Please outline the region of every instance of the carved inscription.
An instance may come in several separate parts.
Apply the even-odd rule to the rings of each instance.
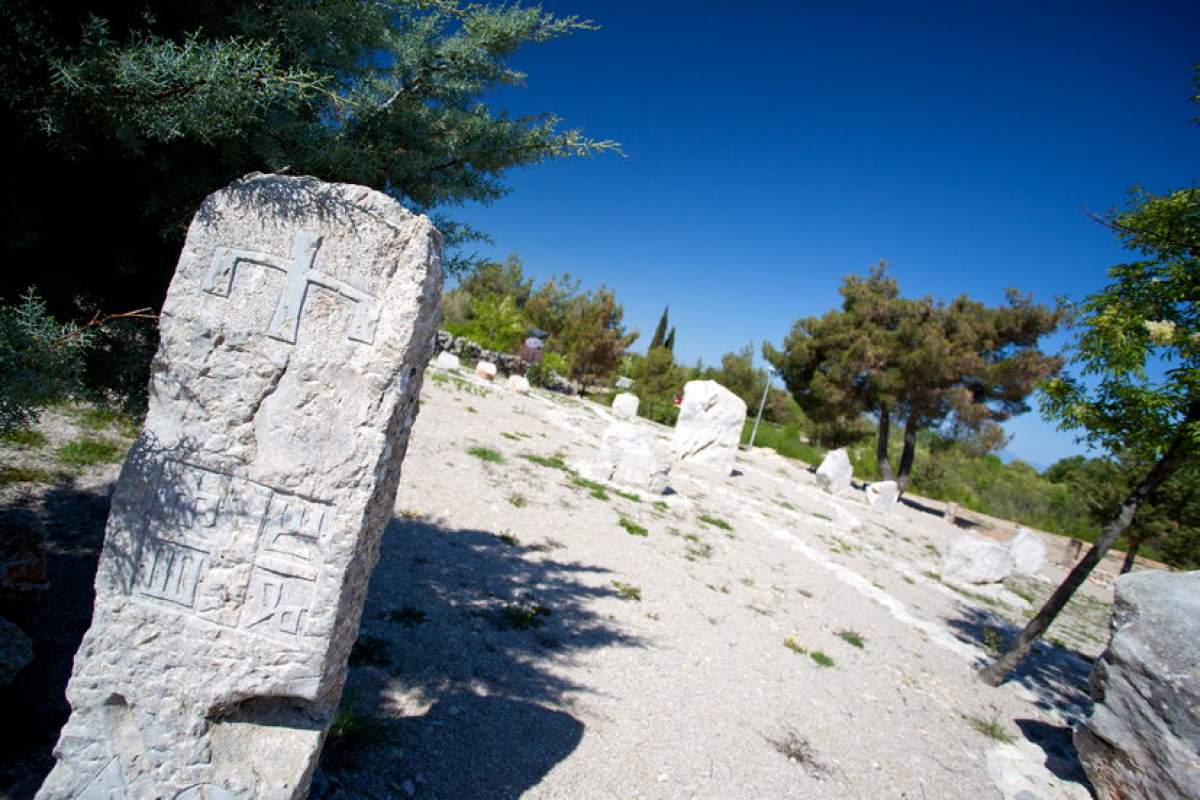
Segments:
[[[142,541],[132,591],[135,597],[168,603],[174,609],[216,624],[267,637],[287,639],[305,634],[321,569],[322,542],[332,510],[329,505],[276,490],[259,483],[176,462],[167,462],[158,474],[154,491],[154,506],[148,515],[153,533]]]
[[[265,252],[226,247],[216,248],[202,287],[208,293],[224,297],[230,296],[235,271],[239,262],[250,262],[285,272],[285,282],[268,327],[268,337],[295,344],[298,333],[300,318],[310,283],[330,290],[355,303],[354,314],[348,335],[349,339],[369,345],[373,343],[380,305],[373,296],[341,280],[327,276],[312,267],[322,240],[320,236],[310,231],[301,230],[294,236],[290,256],[286,258]]]

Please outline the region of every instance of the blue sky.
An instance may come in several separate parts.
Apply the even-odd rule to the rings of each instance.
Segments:
[[[885,258],[906,295],[969,296],[996,304],[1012,286],[1049,303],[1057,294],[1077,299],[1104,284],[1106,268],[1126,257],[1109,234],[1086,216],[1119,203],[1135,182],[1158,191],[1200,180],[1193,66],[1200,61],[1200,5],[1193,3],[763,3],[546,1],[547,10],[594,19],[603,29],[531,48],[514,60],[529,76],[527,88],[499,92],[488,101],[515,114],[552,112],[594,137],[619,140],[628,156],[554,162],[507,175],[513,194],[491,205],[455,210],[455,215],[494,236],[485,255],[519,254],[534,277],[569,271],[591,287],[602,283],[616,290],[630,327],[643,331],[642,347],[669,303],[681,362],[711,361],[749,342],[780,341],[795,319],[832,309],[842,277]],[[1009,422],[1011,453],[1042,466],[1080,449],[1032,413]],[[1058,335],[1044,345],[1055,351],[1066,339]]]

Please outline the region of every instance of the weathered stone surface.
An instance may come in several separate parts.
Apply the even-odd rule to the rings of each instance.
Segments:
[[[866,488],[866,495],[867,503],[874,511],[887,513],[892,510],[899,500],[900,492],[898,485],[895,481],[880,481],[869,484]]]
[[[627,418],[632,418],[637,416],[640,401],[638,397],[631,393],[620,393],[614,397],[612,405],[612,411],[617,416]]]
[[[1039,536],[1024,527],[1018,527],[1013,537],[1006,543],[1012,557],[1015,572],[1024,575],[1036,575],[1046,563],[1047,557],[1047,549],[1045,544]]]
[[[33,651],[32,642],[19,627],[5,619],[0,618],[0,687],[7,686],[16,676],[33,659]]]
[[[1116,580],[1110,644],[1095,665],[1091,677],[1091,693],[1095,704],[1086,724],[1075,731],[1075,745],[1088,776],[1101,800],[1131,799],[1179,800],[1200,798],[1200,575],[1200,571],[1175,574],[1151,570],[1126,574]]]
[[[597,459],[583,470],[592,478],[637,488],[660,495],[667,486],[671,465],[671,453],[665,443],[660,445],[652,431],[634,423],[618,421],[610,425],[602,436]]]
[[[493,381],[496,377],[498,373],[496,364],[488,361],[480,361],[476,364],[475,371],[475,375],[489,381]]]
[[[443,351],[438,353],[434,363],[437,367],[445,369],[459,369],[461,365],[459,357],[456,355],[447,351]]]
[[[507,379],[506,383],[509,390],[518,394],[527,395],[530,390],[530,386],[529,382],[524,376],[516,375],[510,375]]]
[[[1014,565],[1012,555],[1007,546],[968,534],[964,534],[951,542],[941,563],[939,572],[947,578],[968,583],[989,583],[1001,581],[1012,573]]]
[[[714,470],[723,475],[728,475],[732,472],[746,414],[746,403],[714,380],[689,381],[685,386],[683,398],[672,441],[675,456],[678,461],[699,465]]]
[[[848,455],[845,449],[840,448],[828,452],[823,459],[816,473],[816,480],[819,486],[830,494],[838,494],[848,489],[851,485],[852,469]]]
[[[165,302],[144,430],[132,447],[115,490],[97,575],[93,622],[78,651],[67,695],[73,710],[56,747],[57,762],[37,797],[52,798],[303,798],[341,691],[380,537],[391,512],[425,366],[431,354],[441,281],[440,236],[429,221],[365,187],[327,184],[313,179],[253,174],[206,198],[191,225]]]

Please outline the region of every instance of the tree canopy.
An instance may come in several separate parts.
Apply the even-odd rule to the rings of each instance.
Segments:
[[[482,102],[488,89],[522,85],[526,76],[508,63],[518,49],[597,27],[575,16],[558,17],[534,6],[464,3],[453,0],[331,0],[317,4],[301,0],[249,4],[227,0],[199,3],[68,0],[49,4],[27,0],[3,0],[0,34],[0,103],[13,144],[6,160],[3,209],[9,230],[3,246],[7,262],[34,265],[45,292],[61,304],[77,293],[92,294],[107,307],[158,306],[176,259],[182,228],[205,195],[248,171],[290,172],[373,186],[419,211],[440,212],[467,201],[490,202],[505,194],[505,170],[567,156],[584,156],[617,149],[615,142],[594,140],[550,114],[513,117]],[[441,217],[437,223],[451,243],[469,240],[474,233]],[[11,298],[24,289],[31,274],[12,270],[2,293]],[[72,205],[65,192],[95,199],[97,210],[64,215]]]
[[[1038,339],[1058,328],[1066,310],[1034,304],[1031,299],[1010,290],[1003,306],[990,307],[964,296],[949,302],[901,297],[898,284],[881,261],[864,276],[847,275],[840,290],[843,300],[841,309],[796,321],[779,351],[765,343],[764,356],[774,365],[806,414],[823,427],[827,444],[846,444],[867,432],[861,424],[864,413],[877,417],[877,458],[883,477],[907,483],[912,467],[918,431],[948,424],[994,446],[1003,442],[998,423],[1029,408],[1026,401],[1038,382],[1056,373],[1062,362],[1037,350]],[[905,420],[904,445],[898,472],[894,476],[888,452],[891,418]]]

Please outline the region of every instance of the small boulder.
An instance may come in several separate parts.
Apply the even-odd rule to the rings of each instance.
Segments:
[[[659,495],[665,490],[669,476],[671,463],[670,455],[665,446],[660,446],[654,433],[645,427],[624,421],[617,421],[610,425],[601,438],[598,459],[586,468],[587,475],[596,479],[638,488]]]
[[[619,417],[630,418],[636,417],[639,406],[639,398],[635,395],[631,393],[620,393],[614,399],[612,405],[612,410],[615,415]]]
[[[444,369],[459,369],[461,365],[459,357],[451,352],[445,351],[441,351],[437,356],[434,362],[434,366]]]
[[[480,361],[476,364],[475,371],[475,375],[488,381],[494,381],[498,373],[497,367],[494,363],[487,361]]]
[[[1200,640],[1200,571],[1177,573],[1149,570],[1126,574],[1116,580],[1109,646],[1095,663],[1089,684],[1094,705],[1089,719],[1074,733],[1074,742],[1082,764],[1100,799],[1153,798],[1160,800],[1200,799]]]
[[[17,675],[33,659],[33,651],[32,642],[21,629],[6,619],[0,618],[0,687],[8,686]]]
[[[899,500],[900,492],[898,485],[895,481],[880,481],[869,484],[866,488],[866,498],[868,506],[874,511],[886,513],[892,510]]]
[[[523,395],[528,395],[530,391],[530,385],[528,381],[524,376],[518,375],[510,375],[507,380],[507,386],[509,390],[515,393]]]
[[[940,572],[944,577],[962,582],[979,584],[1000,582],[1012,573],[1014,566],[1012,556],[1007,546],[971,535],[962,535],[951,543],[941,563]]]
[[[848,455],[845,449],[840,448],[828,452],[823,459],[816,473],[816,480],[819,486],[827,492],[836,495],[849,488],[851,484],[852,469]]]
[[[1014,565],[1014,571],[1019,574],[1026,575],[1036,575],[1046,563],[1047,555],[1047,548],[1041,538],[1031,531],[1023,527],[1018,527],[1015,534],[1007,543]]]
[[[732,473],[738,446],[746,416],[746,403],[714,380],[691,381],[686,384],[672,442],[676,459],[712,469],[724,476]]]

